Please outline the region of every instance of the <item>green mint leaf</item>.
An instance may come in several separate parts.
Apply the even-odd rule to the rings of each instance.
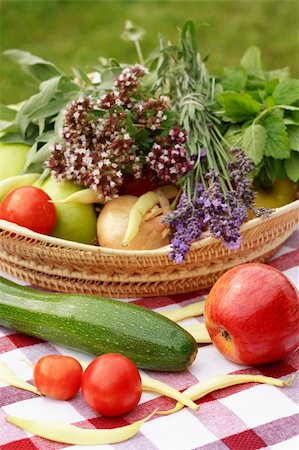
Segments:
[[[224,109],[227,116],[234,122],[240,122],[254,117],[260,110],[261,104],[252,98],[249,94],[245,93],[228,92],[224,92],[219,94],[217,98],[220,103]]]
[[[273,92],[277,85],[278,85],[279,81],[278,79],[272,79],[268,81],[266,81],[265,86],[265,97],[270,96],[272,96]],[[272,97],[271,98],[272,100]]]
[[[244,69],[240,67],[234,69],[226,68],[224,69],[225,77],[222,81],[221,84],[223,87],[225,91],[233,91],[240,92],[240,91],[245,89],[246,84],[247,80],[247,75]]]
[[[299,100],[299,80],[292,79],[288,79],[286,80],[282,80],[276,87],[273,93],[273,96],[277,104],[290,105],[294,103]]]
[[[242,143],[242,147],[248,156],[251,158],[255,165],[259,164],[263,158],[267,135],[266,129],[261,125],[257,124],[253,124],[247,128],[243,136]]]
[[[291,150],[294,150],[299,152],[299,126],[293,125],[291,125],[287,127],[287,130],[289,139],[289,143]]]
[[[32,53],[16,49],[5,50],[4,55],[6,56],[12,61],[18,64],[22,67],[24,71],[36,79],[40,81],[44,81],[55,76],[63,74],[54,64],[50,62],[31,54]]]
[[[269,157],[264,157],[258,169],[258,173],[256,179],[257,183],[263,186],[271,185],[274,181],[278,178],[282,179],[286,177],[285,169],[283,161]]]
[[[290,78],[290,71],[289,67],[286,67],[282,68],[269,71],[267,71],[266,75],[269,80],[276,79],[277,79],[280,81]]]
[[[291,181],[295,182],[299,181],[299,153],[297,152],[291,152],[291,154],[290,158],[286,160],[284,165],[287,176],[289,177]]]
[[[242,58],[241,61],[241,65],[248,75],[254,77],[261,79],[265,79],[264,73],[261,62],[261,53],[260,49],[254,46],[251,46],[245,53]]]
[[[265,156],[271,156],[276,159],[282,159],[289,158],[290,152],[290,148],[288,136],[286,126],[281,118],[274,115],[270,115],[263,120],[262,124],[266,130],[267,136],[265,148]]]

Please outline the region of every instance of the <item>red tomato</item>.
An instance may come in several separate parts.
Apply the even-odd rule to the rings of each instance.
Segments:
[[[82,393],[85,400],[90,407],[96,412],[106,416],[118,416],[126,413],[133,409],[138,403],[140,399],[142,391],[141,377],[137,368],[130,359],[119,354],[109,353],[98,357],[92,361],[85,371],[82,378]]]
[[[36,187],[30,186],[18,188],[9,193],[4,199],[1,204],[0,217],[2,219],[12,222],[36,232],[47,235],[51,233],[56,223],[56,209],[53,203],[50,202],[51,198],[42,190]]]
[[[74,357],[59,355],[49,355],[41,358],[36,364],[34,368],[33,380],[35,385],[43,395],[60,400],[67,400],[72,398],[76,395],[80,388],[82,375],[83,370],[79,362]]]

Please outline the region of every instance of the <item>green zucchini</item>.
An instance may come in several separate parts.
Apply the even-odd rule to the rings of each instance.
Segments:
[[[24,287],[0,277],[0,324],[26,334],[33,336],[84,352],[98,355],[111,352],[123,354],[129,358],[140,368],[163,371],[176,371],[183,370],[194,361],[197,353],[197,345],[193,337],[181,327],[169,319],[155,312],[134,304],[88,295],[48,293]]]

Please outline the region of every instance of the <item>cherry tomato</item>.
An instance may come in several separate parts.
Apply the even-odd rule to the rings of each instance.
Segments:
[[[30,186],[18,188],[9,193],[2,201],[0,213],[0,218],[12,222],[36,232],[47,235],[50,234],[54,227],[56,222],[56,209],[49,196],[42,190],[36,187]]]
[[[126,413],[132,410],[138,403],[140,399],[142,391],[141,377],[137,368],[131,360],[124,356],[114,353],[102,355],[93,360],[84,372],[82,379],[82,393],[85,400],[90,407],[96,412],[106,416],[118,416]]]
[[[43,395],[53,398],[63,400],[67,400],[73,398],[78,392],[80,388],[82,375],[83,370],[79,362],[74,357],[59,355],[48,355],[41,358],[34,366],[33,380],[35,385]]]

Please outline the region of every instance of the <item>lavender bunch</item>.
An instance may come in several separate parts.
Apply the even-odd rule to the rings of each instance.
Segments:
[[[183,193],[176,209],[165,218],[165,222],[169,224],[173,231],[171,246],[170,258],[179,263],[185,260],[192,243],[200,237],[203,231],[208,230],[213,236],[222,240],[223,244],[232,250],[236,250],[241,245],[240,228],[242,224],[248,217],[248,210],[253,210],[257,213],[254,203],[254,194],[251,187],[250,175],[254,168],[252,161],[238,148],[228,150],[228,145],[221,132],[221,123],[216,114],[215,85],[215,80],[209,77],[206,67],[197,50],[195,28],[193,23],[189,21],[184,26],[181,32],[181,43],[180,47],[168,46],[161,39],[161,54],[158,66],[158,79],[156,83],[157,93],[161,90],[169,95],[172,99],[175,110],[180,114],[180,124],[187,133],[187,153],[190,160],[194,161],[193,167],[182,180],[182,187]],[[263,214],[268,211],[258,211]]]

